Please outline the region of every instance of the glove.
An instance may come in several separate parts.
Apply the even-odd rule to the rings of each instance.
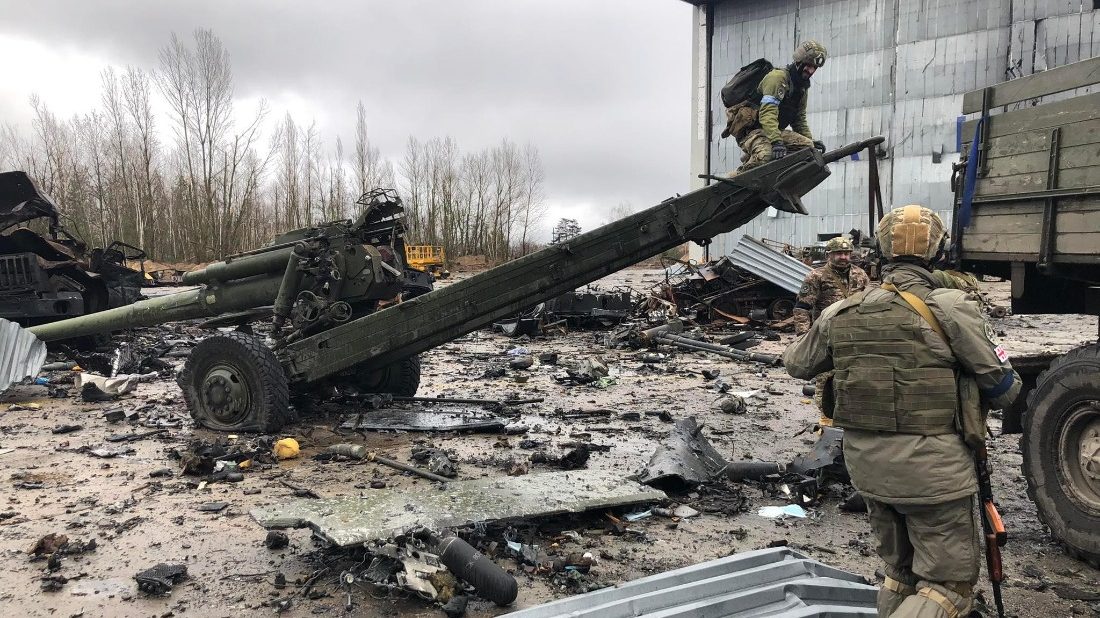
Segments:
[[[813,140],[813,147],[818,150],[823,154],[826,150],[825,146],[823,142],[819,140],[815,140],[814,142]]]
[[[777,142],[772,142],[772,160],[777,160],[782,158],[786,156],[788,152],[786,145],[782,141]]]

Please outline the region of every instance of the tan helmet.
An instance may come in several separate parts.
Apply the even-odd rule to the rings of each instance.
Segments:
[[[817,42],[811,39],[805,41],[798,45],[793,54],[793,60],[796,64],[811,65],[819,68],[824,65],[827,58],[828,53],[824,46]]]
[[[842,236],[830,239],[826,244],[825,249],[826,254],[836,252],[850,252],[854,251],[854,244],[848,239]]]
[[[947,237],[945,226],[940,217],[933,211],[919,205],[908,205],[894,209],[885,215],[877,226],[877,240],[883,257],[890,259],[908,256],[918,257],[931,262],[943,247]]]

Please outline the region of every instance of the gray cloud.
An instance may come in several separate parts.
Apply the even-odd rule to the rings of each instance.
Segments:
[[[141,2],[110,0],[67,2],[11,2],[0,21],[0,32],[100,57],[112,63],[151,67],[173,31],[186,39],[196,27],[210,28],[223,40],[232,57],[237,96],[272,99],[277,116],[285,112],[277,104],[286,95],[304,99],[330,148],[339,134],[349,143],[357,100],[365,102],[372,139],[389,159],[400,160],[407,137],[453,136],[464,150],[480,149],[506,139],[539,147],[546,170],[546,197],[556,203],[590,203],[601,209],[626,201],[643,208],[687,187],[690,89],[690,5],[677,0],[415,1],[272,2],[240,1]],[[10,88],[0,83],[0,110],[26,104],[21,93],[13,100]],[[89,94],[89,108],[98,95]]]

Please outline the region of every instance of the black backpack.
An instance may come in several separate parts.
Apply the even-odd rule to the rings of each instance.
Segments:
[[[726,107],[731,107],[747,100],[751,97],[760,82],[774,67],[768,60],[761,58],[741,68],[727,83],[721,90],[721,96],[723,103]]]

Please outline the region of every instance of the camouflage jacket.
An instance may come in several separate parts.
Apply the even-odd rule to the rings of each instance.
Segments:
[[[812,324],[825,308],[856,293],[865,290],[870,280],[865,271],[854,265],[850,265],[847,273],[841,273],[828,264],[812,271],[806,278],[798,295],[794,314],[796,334],[802,334],[808,331]]]

